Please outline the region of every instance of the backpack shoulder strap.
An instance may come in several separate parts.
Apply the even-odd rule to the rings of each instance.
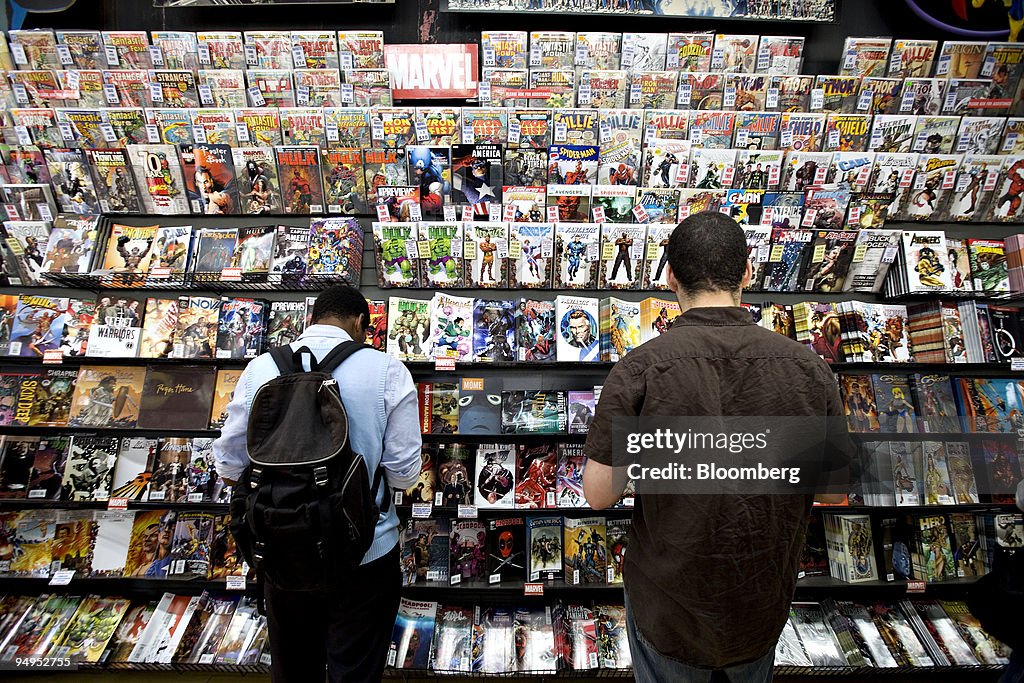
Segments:
[[[270,350],[270,354],[282,376],[288,374],[304,371],[300,363],[296,368],[296,357],[290,346],[286,344],[282,346],[276,347]]]
[[[317,365],[317,371],[327,374],[331,374],[338,367],[349,357],[354,353],[366,347],[363,343],[352,340],[343,342],[330,351]]]

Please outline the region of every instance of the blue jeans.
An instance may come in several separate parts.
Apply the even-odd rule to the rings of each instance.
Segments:
[[[628,638],[629,642],[634,676],[637,683],[660,683],[668,681],[675,683],[709,683],[713,680],[727,679],[731,683],[769,683],[772,679],[775,653],[774,649],[762,658],[755,661],[718,670],[692,667],[660,653],[648,642],[642,636],[637,628],[633,617],[627,593],[625,599]]]

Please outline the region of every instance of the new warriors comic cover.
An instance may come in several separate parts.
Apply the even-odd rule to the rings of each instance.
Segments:
[[[509,240],[508,224],[503,222],[499,223],[465,222],[464,248],[463,255],[465,266],[469,271],[467,279],[472,286],[486,288],[501,288],[508,285],[507,263],[509,248]]]

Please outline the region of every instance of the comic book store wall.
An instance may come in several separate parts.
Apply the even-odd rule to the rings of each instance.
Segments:
[[[223,675],[264,681],[270,664],[266,622],[253,601],[259,587],[236,556],[226,523],[230,488],[217,473],[211,450],[239,375],[249,359],[300,336],[318,290],[339,282],[359,286],[371,305],[370,344],[407,364],[417,385],[423,446],[419,481],[393,497],[401,521],[403,599],[392,637],[387,676],[398,680],[503,675],[530,679],[631,677],[621,581],[636,493],[598,514],[582,493],[583,446],[604,381],[614,362],[666,331],[680,309],[665,281],[666,244],[677,222],[698,211],[720,211],[742,224],[754,269],[742,302],[757,324],[806,345],[834,369],[860,462],[845,503],[812,509],[791,613],[775,652],[778,678],[996,681],[1011,653],[965,606],[969,589],[1024,547],[1024,517],[1012,500],[1024,459],[1024,114],[1024,45],[1014,41],[1022,23],[1002,1],[924,2],[917,0],[432,0],[288,5],[268,0],[79,0],[62,12],[25,14],[8,1],[11,29],[0,43],[0,220],[0,669],[41,668],[103,680]],[[439,95],[414,100],[416,51],[388,52],[402,44],[452,45]]]

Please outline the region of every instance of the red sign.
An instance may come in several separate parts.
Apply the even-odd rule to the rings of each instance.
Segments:
[[[392,97],[397,100],[442,98],[465,99],[477,98],[478,78],[478,44],[398,44],[385,46],[386,61],[393,80]]]

